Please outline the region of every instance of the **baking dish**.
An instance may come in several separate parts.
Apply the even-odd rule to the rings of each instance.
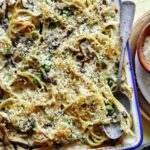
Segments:
[[[126,50],[125,63],[127,64],[125,68],[126,76],[127,80],[127,84],[133,89],[133,93],[131,103],[131,114],[133,121],[133,125],[132,130],[134,131],[135,135],[134,137],[128,137],[130,136],[123,137],[121,142],[120,143],[118,142],[117,141],[116,146],[110,146],[98,148],[90,149],[93,150],[117,150],[115,149],[124,150],[131,150],[135,149],[141,145],[143,140],[143,130],[141,117],[139,104],[138,99],[137,89],[135,79],[133,67],[131,53],[129,44],[128,42],[126,46]],[[80,149],[84,150],[88,149],[86,147],[82,147],[82,149],[79,145],[74,147],[76,148],[74,149]],[[120,7],[121,5],[121,0],[118,0],[118,3]],[[70,147],[69,150],[71,150]]]
[[[47,138],[47,136],[45,136],[45,132],[37,125],[41,124],[44,128],[45,124],[48,123],[50,120],[50,118],[48,118],[42,117],[43,115],[42,110],[37,109],[34,114],[32,117],[32,120],[30,120],[30,118],[26,121],[26,115],[25,114],[23,119],[25,120],[23,124],[21,127],[20,122],[18,122],[19,131],[18,133],[18,129],[15,133],[16,134],[12,134],[13,136],[13,137],[8,139],[11,139],[9,140],[17,143],[18,142],[16,138],[18,134],[18,138],[19,137],[20,137],[19,133],[20,131],[22,132],[27,133],[29,128],[30,130],[31,128],[30,132],[33,131],[32,129],[34,128],[34,131],[37,133],[41,133],[42,137],[43,135],[45,140],[46,139],[46,142],[44,139],[42,142],[39,138],[38,145],[40,142],[41,147],[43,147],[45,143],[48,143],[49,146],[49,138]],[[45,87],[47,85],[43,83],[44,82],[40,80],[40,77],[35,76],[37,75],[33,75],[29,72],[25,72],[27,71],[22,72],[18,71],[20,72],[17,72],[17,77],[19,78],[21,76],[25,77],[29,77],[30,80],[33,85],[39,85],[35,82],[34,81],[36,80],[40,85],[40,87],[37,86],[37,88],[41,88],[47,95],[48,93]],[[120,148],[124,146],[124,147],[129,146],[131,142],[134,143],[133,140],[137,141],[136,140],[135,137],[139,137],[138,136],[134,136],[134,138],[130,138],[130,139],[127,137],[122,137],[123,140],[119,143],[118,142],[122,139],[117,140],[117,143],[113,144],[111,140],[108,140],[106,143],[107,149],[111,149],[111,148],[107,146],[112,146],[116,149],[115,145],[117,145],[117,148]],[[98,136],[93,134],[96,139],[95,141],[95,138],[91,139],[91,138],[91,134],[90,136],[89,133],[92,134],[91,129],[87,134],[85,138],[88,140],[84,142],[89,142],[91,145],[91,147],[95,147],[100,145],[100,143],[96,141],[101,141],[97,139],[102,139],[96,137]],[[54,137],[54,141],[51,143],[52,147],[56,147],[57,144],[57,148],[60,147],[61,141],[57,140],[62,138],[61,137],[60,135],[62,135],[63,138],[65,134],[60,134],[65,132],[57,132],[58,133],[57,135],[55,131],[54,135],[53,133]],[[20,109],[19,108],[23,106],[27,106],[26,108],[30,108],[28,106],[29,106],[27,102],[23,101],[22,103],[18,99],[22,99],[19,97],[17,100],[17,95],[16,98],[10,100],[14,102],[15,102],[17,110],[22,110]],[[83,107],[93,107],[93,104],[98,104],[93,102],[98,99],[94,97],[93,97],[87,100],[91,100],[94,98],[94,101],[92,101],[87,105],[83,105]],[[61,68],[65,66],[68,66],[63,60],[64,58],[64,53],[61,53],[63,58],[61,59],[62,61],[59,60],[58,62],[60,62],[59,65],[61,65]],[[63,121],[62,116],[63,113],[60,113],[60,110],[59,113],[61,116],[61,118],[59,114],[60,121],[61,122],[55,122],[57,123],[55,124],[60,126],[62,121]],[[76,106],[75,110],[77,113],[80,112],[80,107],[83,103],[82,102],[84,101],[81,101],[80,106],[79,104],[77,108]],[[45,72],[49,72],[50,69],[45,66],[46,63],[44,62],[42,66],[44,68]],[[12,107],[17,113],[17,111],[13,108],[14,104],[10,103],[8,103],[10,104],[7,110],[10,111]],[[23,114],[25,109],[23,109],[24,110],[20,112],[20,115],[16,120],[20,120]],[[27,142],[28,143],[25,143],[25,148],[28,147],[32,147],[33,144],[31,142],[31,144]],[[56,116],[54,112],[50,112],[48,116],[51,116],[52,114],[52,118]],[[106,111],[102,111],[101,113],[96,113],[98,118]],[[73,107],[70,108],[72,108],[70,112],[68,109],[68,115],[75,111],[71,111],[74,109]],[[3,52],[4,56],[8,56],[10,54],[6,53],[3,49]],[[37,118],[38,118],[41,117],[41,119],[40,121],[34,121],[36,117]],[[82,147],[80,147],[79,148],[80,144],[77,144],[78,148],[75,149],[85,149]],[[86,43],[84,44],[87,45],[89,44],[84,40],[80,42]],[[82,136],[83,132],[81,132],[80,136],[77,137],[77,139],[81,137],[82,139]],[[68,137],[72,134],[71,129],[70,132],[66,137]],[[101,32],[100,34],[97,30],[96,34],[97,34],[102,37],[103,35],[101,36]],[[100,108],[96,109],[91,108],[93,109],[91,110],[96,110],[101,111],[101,109]],[[65,68],[68,70],[71,70],[70,64],[69,67]],[[92,87],[93,91],[100,88],[98,88]],[[43,98],[44,96],[43,94],[40,99],[39,101],[44,99]],[[92,116],[92,124],[94,124],[94,122],[93,118],[96,118]],[[51,83],[55,85],[56,85],[56,82],[52,82],[52,80],[51,79]],[[65,74],[63,79],[62,77],[61,81],[65,80],[65,76],[66,78]],[[112,96],[112,93],[111,95],[107,95],[108,99]],[[96,94],[100,93],[98,89],[95,93]],[[123,111],[125,109],[119,105],[118,108],[121,107]],[[134,122],[134,124],[138,124],[136,119]],[[14,36],[11,33],[13,32],[10,32],[10,37]],[[94,142],[94,144],[91,144],[91,141],[92,139]],[[60,55],[56,58],[60,59],[61,57]],[[62,110],[63,108],[60,104],[60,109]],[[26,127],[24,132],[24,124],[25,124],[25,128],[27,125],[27,129]],[[118,8],[117,10],[113,10],[117,13],[118,12]],[[104,117],[107,116],[107,113],[103,115]],[[118,57],[115,59],[115,61],[118,60],[117,58],[119,58],[119,54]],[[23,136],[23,142],[25,142],[25,139]],[[82,47],[81,46],[81,44],[77,46],[79,46],[78,48]],[[91,123],[90,121],[89,127],[91,127]],[[105,43],[107,40],[108,39],[104,39]],[[112,48],[108,47],[108,51],[109,50]],[[34,62],[35,61],[32,57],[32,61]],[[54,70],[55,74],[57,71],[58,70]],[[76,94],[74,98],[76,99],[77,95]],[[82,128],[85,129],[85,128],[84,124]],[[19,22],[21,21],[17,20],[17,24]],[[55,58],[53,61],[57,62]],[[49,113],[50,109],[48,108],[47,108]],[[27,109],[27,113],[29,112],[29,109]],[[125,132],[127,128],[124,128],[124,130]],[[107,86],[107,82],[103,84],[105,85],[106,84]],[[70,126],[70,122],[68,122],[67,125],[69,124]],[[116,49],[115,45],[113,49]],[[30,95],[34,95],[34,93],[32,94],[28,94]],[[32,96],[32,98],[28,98],[29,100],[33,98]],[[20,107],[20,103],[23,104]],[[37,114],[36,112],[38,112],[38,116],[35,114]],[[97,72],[100,73],[99,69]],[[58,75],[58,78],[56,79],[60,79]],[[43,76],[43,79],[46,80],[48,79],[44,79],[44,77]],[[41,94],[42,92],[40,91],[39,93]],[[97,106],[102,106],[101,104]],[[82,109],[83,111],[87,109]],[[99,128],[99,123],[98,125],[98,130]],[[47,133],[49,134],[50,132],[48,131]],[[35,141],[37,144],[37,139]],[[95,143],[99,143],[97,144],[95,146]],[[24,12],[21,13],[24,15]],[[50,52],[48,51],[47,51],[48,54]],[[131,85],[132,89],[134,88]],[[136,128],[132,129],[135,130],[136,130]],[[31,80],[34,78],[35,80]],[[131,93],[132,95],[132,91],[131,89]],[[64,97],[64,93],[62,93],[63,95]],[[82,100],[86,100],[85,98]],[[100,98],[97,100],[101,100]],[[64,120],[66,121],[66,117]],[[130,118],[130,122],[132,122],[131,120]],[[28,128],[28,124],[30,124],[29,126]],[[52,126],[50,125],[48,124],[48,126]],[[22,140],[20,143],[22,144]],[[110,66],[112,63],[111,61]],[[43,100],[45,101],[44,102],[48,100]],[[97,134],[97,131],[93,131],[96,132]],[[116,0],[117,2],[119,1],[117,0]],[[41,5],[43,6],[42,8],[45,6]],[[15,22],[14,20],[13,24]],[[107,47],[106,45],[105,49]],[[95,76],[94,80],[96,78]],[[23,100],[25,99],[23,98],[22,98]],[[116,100],[115,100],[116,102],[118,101]],[[68,105],[69,107],[71,106],[69,105]],[[88,110],[89,112],[91,111],[89,110]],[[58,112],[56,113],[57,115],[58,113]],[[12,113],[11,113],[12,115],[14,114]],[[12,116],[11,116],[12,118],[14,117]],[[52,122],[54,122],[53,119]],[[44,124],[44,126],[43,126],[43,122]],[[59,128],[58,128],[59,130],[61,129]],[[75,132],[78,133],[78,132],[79,131]],[[2,137],[4,137],[3,134]],[[101,146],[104,147],[104,146],[105,145]],[[70,148],[73,149],[73,147]],[[46,30],[49,31],[51,30]],[[81,40],[83,39],[78,39]],[[91,64],[90,67],[92,66]],[[128,72],[127,70],[126,73]],[[96,82],[98,83],[97,80]],[[59,103],[59,98],[58,101]],[[78,98],[77,101],[78,103]],[[86,114],[87,110],[85,113]],[[44,149],[46,148],[41,148]],[[48,8],[47,10],[49,10]],[[95,37],[94,35],[93,37]],[[46,50],[45,53],[46,54]],[[39,54],[38,52],[37,54]],[[83,81],[82,79],[81,81]],[[27,97],[26,95],[25,97]],[[112,101],[113,99],[112,97]],[[43,105],[43,101],[42,102]],[[90,101],[86,101],[88,102]],[[136,106],[135,104],[134,106]],[[67,109],[69,108],[65,108]],[[133,108],[132,110],[134,110]],[[57,117],[56,119],[58,119]],[[81,119],[80,121],[82,121]],[[130,133],[132,133],[131,131]],[[4,141],[3,143],[5,143]],[[10,149],[9,147],[8,149]],[[104,149],[106,149],[105,147]],[[53,34],[54,36],[54,33]],[[119,40],[118,41],[119,43]],[[39,60],[40,62],[40,59]],[[65,63],[62,63],[63,62]],[[116,68],[117,70],[117,67]],[[124,74],[125,76],[125,73]],[[19,77],[18,76],[19,74]],[[49,81],[50,83],[50,80]],[[104,89],[103,90],[104,92]],[[99,98],[99,95],[98,96]],[[4,108],[4,105],[3,106]],[[135,113],[136,115],[136,112]],[[45,114],[44,115],[45,117]],[[126,139],[128,140],[125,140]],[[131,140],[132,139],[132,142]]]
[[[133,93],[131,103],[131,113],[133,120],[133,130],[135,134],[135,137],[125,137],[122,142],[122,143],[116,146],[117,147],[98,148],[98,150],[102,149],[109,150],[117,149],[126,150],[132,150],[138,147],[142,144],[143,138],[143,133],[142,122],[141,117],[139,104],[138,99],[137,89],[135,79],[133,68],[131,53],[129,43],[127,43],[126,50],[125,63],[127,64],[125,68],[125,69],[127,80],[128,85],[133,88]],[[121,6],[122,0],[118,0],[119,6]]]
[[[107,150],[107,149],[111,150],[116,149],[128,150],[132,150],[138,147],[142,144],[143,138],[143,131],[141,118],[140,109],[138,101],[137,89],[135,79],[133,68],[131,53],[129,43],[127,43],[126,50],[126,54],[125,61],[127,64],[125,68],[127,80],[128,85],[133,88],[133,94],[131,104],[131,113],[133,120],[133,130],[135,134],[135,137],[125,137],[122,142],[122,143],[116,146],[117,147],[97,148],[99,149],[103,149]],[[121,6],[121,0],[119,0],[119,6]]]
[[[132,138],[128,137],[125,137],[122,144],[114,148],[109,147],[108,149],[122,149],[127,150],[131,149],[132,150],[138,147],[142,144],[143,138],[143,131],[141,118],[140,109],[138,101],[137,89],[135,79],[133,68],[131,53],[129,43],[127,43],[126,50],[127,50],[126,53],[125,62],[127,62],[126,68],[125,68],[127,80],[128,85],[133,88],[133,94],[131,104],[131,113],[133,120],[133,128],[135,135],[136,136]],[[121,0],[119,0],[119,4],[121,7]]]

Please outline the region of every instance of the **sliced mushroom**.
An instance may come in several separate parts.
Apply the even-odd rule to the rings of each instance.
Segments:
[[[89,41],[85,39],[81,41],[80,45],[80,49],[83,55],[88,58],[92,58],[93,56],[93,51],[94,51],[90,42],[91,41]]]
[[[5,90],[0,87],[0,101],[7,99],[10,97],[10,93],[9,93]]]
[[[6,67],[8,65],[12,65],[10,66],[15,67],[16,63],[14,61],[12,57],[11,57],[7,59]]]
[[[43,72],[41,75],[44,82],[51,82],[51,78],[47,75],[49,74]]]
[[[0,17],[5,16],[6,12],[6,2],[7,1],[3,0],[1,1],[0,2]]]
[[[57,49],[60,45],[60,42],[56,42],[58,41],[54,42],[56,41],[52,42],[51,46],[48,48],[50,49],[49,52],[52,53],[57,50]]]
[[[18,89],[22,90],[26,88],[30,88],[31,90],[35,90],[35,88],[31,82],[25,78],[24,78],[20,76],[19,76],[15,79],[17,80],[13,80],[15,81],[11,84],[11,87],[15,88],[13,89]]]
[[[7,29],[8,27],[8,18],[6,18],[2,17],[5,18],[1,21],[2,27],[3,29]],[[6,16],[6,12],[5,14],[2,14]]]
[[[70,47],[67,47],[65,48],[74,54],[76,54],[80,51],[72,46],[68,46]]]
[[[103,0],[103,4],[105,5],[109,5],[110,4],[110,0]]]
[[[109,22],[109,23],[104,24],[104,29],[113,28],[111,29],[116,29],[117,27],[117,23],[113,22]]]

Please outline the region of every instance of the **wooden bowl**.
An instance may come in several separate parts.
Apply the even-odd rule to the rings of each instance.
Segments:
[[[144,54],[143,53],[143,48],[145,40],[149,35],[150,37],[150,23],[148,23],[143,29],[141,33],[140,34],[137,44],[137,50],[138,58],[141,64],[146,71],[150,73],[150,62],[148,62],[145,58]]]

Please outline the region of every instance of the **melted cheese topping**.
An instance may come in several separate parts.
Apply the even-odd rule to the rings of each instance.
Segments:
[[[132,121],[131,117],[123,106],[115,98],[111,92],[116,88],[118,66],[120,55],[120,45],[118,13],[118,9],[113,1],[103,0],[27,0],[15,0],[13,1],[1,1],[0,10],[1,21],[0,26],[0,138],[1,146],[10,149],[14,147],[27,149],[34,148],[42,149],[43,148],[53,149],[79,143],[87,145],[90,147],[99,146],[104,143],[108,143],[109,139],[102,129],[103,124],[109,124],[113,122],[120,122],[122,131],[126,134],[133,134],[131,130],[132,125]],[[131,96],[133,91],[126,84],[125,72],[123,70],[122,89]]]

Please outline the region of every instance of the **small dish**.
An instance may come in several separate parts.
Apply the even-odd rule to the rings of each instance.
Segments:
[[[150,73],[150,62],[147,61],[143,53],[143,48],[145,40],[149,35],[150,37],[150,23],[148,23],[143,29],[140,34],[137,44],[137,52],[139,60],[141,64],[146,71]]]

